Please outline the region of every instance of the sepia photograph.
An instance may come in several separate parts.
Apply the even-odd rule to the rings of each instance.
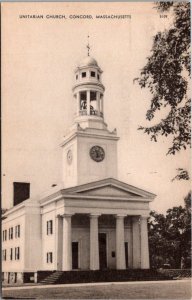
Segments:
[[[190,77],[191,73],[190,22],[191,11],[190,2],[134,2],[19,2],[1,3],[1,69],[2,161],[1,176],[2,188],[1,211],[1,257],[2,299],[191,299],[191,186],[190,161],[191,127]]]

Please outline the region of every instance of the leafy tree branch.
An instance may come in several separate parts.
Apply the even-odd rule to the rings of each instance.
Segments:
[[[156,112],[168,106],[169,108],[169,114],[157,124],[153,126],[146,127],[140,126],[139,129],[151,136],[151,140],[156,141],[160,135],[172,137],[172,144],[168,150],[167,154],[174,154],[177,152],[190,146],[191,133],[190,122],[190,98],[188,97],[189,91],[189,78],[191,73],[190,64],[190,2],[158,2],[156,8],[160,11],[164,11],[169,9],[173,9],[173,24],[170,29],[162,32],[158,32],[154,37],[151,55],[147,58],[147,62],[145,66],[141,71],[140,78],[136,78],[141,88],[148,88],[152,95],[150,107],[146,114],[146,119],[150,121],[155,118]]]

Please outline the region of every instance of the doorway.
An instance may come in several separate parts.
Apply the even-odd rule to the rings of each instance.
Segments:
[[[107,268],[107,237],[106,233],[99,233],[99,258],[100,270],[102,270]]]
[[[128,242],[125,242],[125,256],[126,270],[128,267]]]
[[[79,267],[79,243],[77,242],[72,242],[72,269],[78,269]]]

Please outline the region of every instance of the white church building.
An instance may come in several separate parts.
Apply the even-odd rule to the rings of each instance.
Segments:
[[[60,270],[60,271],[81,270],[131,269],[149,269],[149,258],[147,220],[149,213],[149,203],[155,198],[153,194],[118,180],[117,173],[117,144],[119,139],[116,130],[109,131],[104,119],[104,94],[105,88],[102,83],[102,72],[96,60],[88,55],[76,68],[74,78],[73,94],[76,105],[76,116],[72,125],[60,146],[63,154],[62,170],[63,174],[62,186],[57,185],[38,198],[29,198],[14,206],[3,215],[2,227],[2,269],[5,282],[18,282],[27,281],[36,278],[37,271]]]

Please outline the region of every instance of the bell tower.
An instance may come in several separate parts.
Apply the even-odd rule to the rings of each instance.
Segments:
[[[76,109],[77,107],[75,122],[80,124],[83,128],[88,127],[97,127],[102,129],[104,125],[103,97],[105,89],[101,81],[102,71],[98,65],[97,61],[93,58],[89,56],[89,44],[88,47],[88,56],[80,62],[78,66],[75,71],[75,83],[73,87],[73,93],[76,103]]]
[[[76,104],[76,115],[72,126],[67,136],[65,136],[61,146],[63,150],[63,182],[65,188],[78,185],[111,177],[117,178],[117,142],[119,138],[117,136],[116,129],[110,132],[107,128],[107,125],[104,121],[104,94],[105,88],[102,82],[102,71],[95,59],[89,55],[90,48],[88,43],[88,56],[82,60],[76,68],[74,73],[73,97]]]

